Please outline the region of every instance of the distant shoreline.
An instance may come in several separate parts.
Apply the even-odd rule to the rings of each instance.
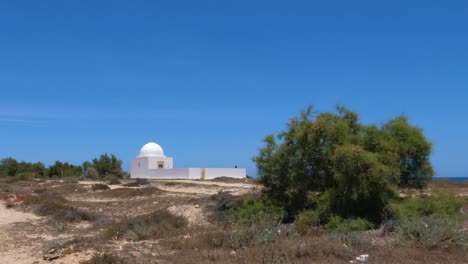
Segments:
[[[437,177],[433,178],[433,181],[446,180],[456,182],[461,182],[468,181],[468,177]]]

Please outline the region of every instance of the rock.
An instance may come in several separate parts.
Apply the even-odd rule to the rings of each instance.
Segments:
[[[364,254],[362,255],[361,255],[357,257],[356,256],[356,260],[363,262],[368,260],[369,256],[368,254]]]
[[[237,254],[235,250],[232,250],[230,253],[231,256],[236,256]]]
[[[47,254],[43,256],[43,260],[49,261],[53,261],[59,258],[60,258],[60,254],[56,253],[49,253],[51,254]]]

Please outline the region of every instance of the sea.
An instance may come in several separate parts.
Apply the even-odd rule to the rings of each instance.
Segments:
[[[432,179],[436,181],[439,180],[445,180],[459,182],[468,181],[468,177],[436,177]]]

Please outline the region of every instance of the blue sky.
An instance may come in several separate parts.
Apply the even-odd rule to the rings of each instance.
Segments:
[[[468,176],[467,142],[468,128],[468,1],[333,1],[20,1],[0,1],[0,157],[12,156],[18,160],[39,161],[50,164],[57,160],[78,164],[104,153],[114,153],[124,161],[124,168],[128,170],[130,159],[137,155],[140,147],[150,141],[158,142],[169,156],[174,156],[176,167],[231,167],[235,165],[246,167],[251,175],[256,171],[252,158],[260,147],[264,136],[282,130],[289,119],[312,103],[317,111],[330,111],[338,103],[358,112],[365,123],[380,122],[405,113],[412,123],[422,128],[435,145],[432,160],[438,175],[446,177]]]

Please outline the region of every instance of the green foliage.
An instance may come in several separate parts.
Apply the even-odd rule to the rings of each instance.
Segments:
[[[53,177],[57,177],[61,178],[68,177],[76,177],[80,176],[83,172],[83,170],[81,166],[77,166],[67,163],[68,162],[63,163],[59,161],[55,161],[55,163],[49,167],[48,176]]]
[[[437,215],[442,216],[456,220],[463,217],[459,211],[464,203],[464,198],[459,197],[452,193],[447,191],[435,191],[432,195],[428,196],[408,198],[405,198],[401,200],[391,202],[388,206],[389,212],[394,216],[403,221],[414,220],[426,216]]]
[[[255,197],[251,195],[248,195],[242,198],[242,203],[237,210],[232,211],[238,223],[247,225],[257,223],[264,221],[265,216],[275,221],[281,221],[284,215],[284,211],[280,208],[271,204],[267,200]]]
[[[21,161],[19,162],[9,156],[8,158],[1,159],[0,164],[0,177],[12,177],[20,175],[25,176],[32,178],[39,177],[43,177],[47,175],[47,170],[44,165],[44,164],[39,162],[35,163]]]
[[[441,216],[428,216],[410,220],[404,220],[399,222],[396,229],[396,233],[400,243],[415,242],[420,243],[426,246],[435,246],[450,243],[456,244],[464,247],[468,247],[468,234],[460,228],[460,226],[454,221],[448,218]]]
[[[434,174],[434,172],[429,160],[432,148],[432,145],[424,136],[421,129],[410,125],[408,121],[407,117],[402,116],[391,120],[382,126],[382,132],[392,145],[398,157],[399,173],[400,186],[421,187],[431,179]]]
[[[223,222],[237,223],[243,225],[251,225],[259,221],[259,217],[261,218],[267,214],[270,218],[282,220],[284,216],[284,209],[274,205],[264,197],[257,197],[250,194],[239,197],[234,196],[226,192],[220,192],[217,194],[210,197],[215,203],[214,213],[213,217],[217,220]]]
[[[329,220],[329,221],[326,226],[328,230],[333,230],[341,232],[360,231],[362,231],[367,230],[373,227],[373,224],[371,223],[367,220],[362,218],[348,219],[344,219],[339,216],[335,215],[332,215]]]
[[[92,162],[92,167],[93,167],[97,170],[99,177],[103,178],[107,176],[113,175],[117,177],[122,178],[124,175],[122,168],[122,161],[120,160],[114,155],[103,154],[98,158],[93,159]]]
[[[318,210],[320,217],[334,214],[349,218],[363,217],[375,222],[380,221],[385,207],[391,198],[394,197],[397,186],[423,186],[433,174],[429,159],[431,145],[420,129],[410,125],[406,117],[398,117],[380,126],[360,124],[358,114],[341,107],[337,107],[337,113],[312,113],[311,107],[298,117],[291,120],[287,129],[276,136],[270,135],[265,138],[265,147],[261,148],[255,160],[257,165],[260,182],[265,186],[264,194],[276,204],[285,209],[289,218],[306,209]],[[319,203],[311,203],[307,196],[311,193],[327,193],[326,207],[319,209]]]
[[[314,225],[312,226],[319,225],[321,222],[321,216],[319,211],[315,210],[304,210],[297,215],[296,220],[297,224],[304,225]]]
[[[14,159],[10,157],[6,158],[5,158],[0,161],[0,177],[11,176],[15,176],[18,170],[18,162]]]

